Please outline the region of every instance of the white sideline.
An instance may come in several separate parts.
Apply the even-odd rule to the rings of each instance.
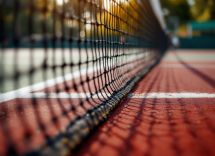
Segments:
[[[127,98],[215,98],[215,94],[203,93],[191,93],[187,92],[189,93],[139,93],[130,93]],[[18,98],[82,98],[91,97],[90,94],[91,93],[67,93],[63,92],[65,93],[58,93],[60,94],[54,93],[29,93],[21,96]],[[110,94],[102,93],[98,93],[98,94],[93,96],[92,98],[101,98],[105,97],[106,98],[110,96]]]
[[[192,93],[187,92],[183,93],[139,93],[141,94],[133,93],[129,94],[128,98],[215,98],[215,94],[203,93]]]
[[[67,93],[64,92],[60,93],[56,94],[58,93],[29,93],[21,96],[18,98],[88,98],[86,97],[91,98],[91,94],[89,93]],[[93,94],[92,98],[101,98],[105,97],[106,98],[110,96],[112,94],[106,93],[108,94],[104,93],[99,93],[94,95]]]
[[[38,91],[44,89],[48,87],[54,86],[54,85],[62,83],[66,81],[68,81],[74,78],[78,78],[78,77],[86,75],[86,71],[89,74],[94,72],[92,71],[95,71],[100,70],[100,66],[96,66],[98,67],[90,67],[87,69],[89,70],[83,69],[79,72],[80,71],[76,71],[72,73],[67,74],[64,76],[60,76],[56,78],[51,79],[43,82],[37,83],[33,85],[21,88],[14,91],[9,92],[0,94],[0,103],[3,102],[13,99],[18,98],[24,96],[29,94],[27,93]]]
[[[21,88],[14,91],[9,92],[0,94],[0,103],[3,102],[20,97],[29,93],[30,92],[38,91],[44,89],[48,87],[54,86],[56,84],[62,83],[62,82],[70,80],[73,78],[78,78],[80,75],[81,72],[81,75],[85,75],[86,73],[86,69],[83,70],[80,71],[82,72],[77,71],[72,74],[66,74],[64,77],[62,76],[52,79],[48,80],[44,82],[37,83],[33,85]],[[93,68],[88,68],[88,73],[89,73],[93,72]]]
[[[194,64],[190,65],[176,64],[162,64],[157,67],[166,68],[215,68],[215,65],[204,65]]]

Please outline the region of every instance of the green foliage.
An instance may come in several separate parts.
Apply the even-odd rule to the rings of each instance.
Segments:
[[[162,7],[163,8],[167,9],[169,12],[169,14],[165,16],[168,18],[168,16],[176,16],[182,21],[186,21],[193,20],[202,21],[215,20],[215,0],[194,0],[194,5],[190,6],[187,1],[188,0],[160,0]]]
[[[165,17],[172,16],[177,16],[180,20],[184,21],[188,21],[192,19],[192,17],[190,11],[190,7],[187,1],[188,0],[160,0],[162,7],[163,8],[167,9],[169,12],[169,14]]]
[[[194,19],[198,21],[202,21],[215,20],[215,0],[195,0],[195,4],[192,6],[191,7],[191,12]]]

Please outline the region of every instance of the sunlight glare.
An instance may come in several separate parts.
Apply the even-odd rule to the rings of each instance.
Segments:
[[[104,8],[107,9],[109,9],[111,4],[113,4],[113,1],[111,0],[103,0],[104,4]],[[119,4],[119,3],[123,3],[127,4],[128,2],[125,0],[115,0],[115,2]]]
[[[57,4],[59,5],[63,5],[63,2],[67,3],[69,1],[67,0],[56,0]]]
[[[109,9],[110,5],[109,7],[110,3],[109,0],[104,0],[104,7],[105,9]]]

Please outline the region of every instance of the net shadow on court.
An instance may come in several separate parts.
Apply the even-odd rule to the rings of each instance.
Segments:
[[[214,153],[213,147],[215,143],[214,140],[214,131],[215,125],[213,121],[214,115],[214,105],[213,99],[197,98],[126,98],[121,105],[119,105],[108,120],[99,129],[87,143],[83,146],[82,151],[79,151],[78,155],[82,155],[86,154],[91,155],[102,155],[105,151],[106,155],[166,155],[181,155],[185,154],[192,155],[213,155]],[[179,84],[182,76],[177,75],[174,69],[159,69],[159,67],[155,67],[132,91],[134,93],[145,93],[165,91],[167,93],[172,92],[173,88],[177,93],[181,88]],[[161,89],[165,84],[165,88]]]

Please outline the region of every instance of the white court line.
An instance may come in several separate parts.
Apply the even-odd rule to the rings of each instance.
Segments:
[[[72,73],[67,74],[63,76],[59,76],[59,77],[44,81],[44,82],[37,83],[33,85],[21,88],[10,92],[4,93],[0,93],[0,103],[7,101],[24,96],[31,92],[39,91],[40,90],[53,86],[57,84],[64,83],[62,82],[68,81],[75,78],[86,75],[86,73],[90,74],[97,71],[98,70],[103,69],[103,62],[102,64],[94,67],[90,67],[87,69],[83,69],[79,72],[80,71],[76,71]],[[110,67],[118,63],[120,62],[117,62],[109,62],[106,67]],[[124,61],[131,61],[136,59],[136,55],[130,57],[126,60]],[[148,52],[146,52],[142,54],[146,56],[148,55]],[[123,62],[121,62],[121,63],[125,63]]]
[[[87,69],[89,70],[84,69],[79,72],[80,71],[73,72],[73,74],[67,74],[64,76],[62,76],[52,79],[29,86],[9,92],[0,94],[0,103],[3,102],[20,97],[29,93],[29,92],[33,92],[41,90],[55,85],[61,83],[65,81],[68,81],[74,78],[77,78],[81,76],[86,75],[86,70],[88,73],[88,74],[92,73],[92,72],[97,70],[95,66],[93,71],[93,67],[91,67]],[[101,67],[97,67],[98,69]]]
[[[86,97],[91,98],[102,98],[104,97],[106,98],[112,95],[108,93],[107,94],[105,93],[98,93],[96,96],[96,94],[91,97],[91,94],[89,93],[67,93],[64,92],[60,93],[56,94],[58,93],[29,93],[21,96],[18,98],[88,98]]]
[[[188,93],[184,92],[186,93],[142,93],[138,94],[134,93],[129,94],[128,98],[215,98],[215,94],[203,93],[192,93],[186,92]]]
[[[191,93],[187,92],[189,93],[130,93],[127,98],[215,98],[215,94],[203,93]],[[54,93],[30,93],[23,95],[18,98],[83,98],[90,97],[90,93],[84,94],[86,93],[58,93],[60,94]],[[110,94],[102,93],[97,94],[99,95],[95,95],[91,98],[101,98],[105,97],[106,98],[110,96]]]
[[[204,65],[194,64],[190,65],[176,64],[162,64],[157,67],[166,68],[215,68],[215,65]]]

